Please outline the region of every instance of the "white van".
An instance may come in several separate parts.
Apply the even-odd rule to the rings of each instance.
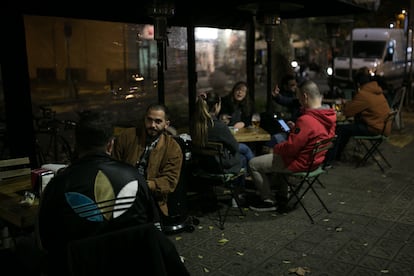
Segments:
[[[407,63],[406,52],[407,47],[406,36],[403,29],[373,28],[357,28],[353,29],[352,36],[348,35],[346,44],[343,50],[334,60],[334,75],[337,83],[352,83],[352,78],[356,70],[365,66],[369,68],[373,74],[375,74],[381,84],[389,91],[393,91],[403,85]]]

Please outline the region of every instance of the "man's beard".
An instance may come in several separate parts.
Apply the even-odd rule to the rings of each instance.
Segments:
[[[160,136],[162,132],[156,129],[150,128],[148,128],[147,131],[147,135],[152,138],[154,139]]]

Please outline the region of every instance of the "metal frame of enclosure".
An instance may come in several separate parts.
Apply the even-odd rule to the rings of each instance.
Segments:
[[[280,19],[345,15],[374,11],[378,6],[379,0],[374,1],[318,0],[313,1],[305,0],[232,0],[223,1],[215,0],[207,1],[204,6],[199,1],[169,0],[117,1],[110,4],[101,3],[98,7],[79,1],[72,1],[63,3],[59,1],[7,1],[3,5],[1,18],[2,22],[1,80],[4,97],[4,108],[11,155],[15,157],[29,156],[34,167],[40,165],[35,163],[35,137],[32,118],[32,110],[26,46],[25,28],[23,16],[28,15],[49,16],[144,24],[154,24],[158,50],[158,102],[164,102],[165,38],[166,26],[181,26],[187,28],[188,50],[188,84],[189,110],[192,114],[192,104],[195,100],[197,79],[195,64],[195,50],[194,27],[234,28],[246,31],[247,47],[246,67],[247,81],[250,85],[252,94],[254,95],[254,51],[255,23],[258,21],[265,25],[268,51],[267,75],[271,77],[272,45],[274,38],[272,34]],[[271,94],[271,80],[268,76],[267,85],[268,100]]]

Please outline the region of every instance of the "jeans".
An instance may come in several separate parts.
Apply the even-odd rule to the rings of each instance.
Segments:
[[[242,143],[239,143],[239,151],[241,155],[242,167],[243,168],[245,169],[246,175],[248,172],[248,164],[251,159],[255,156],[253,152],[250,147],[246,144]],[[245,187],[245,177],[241,177],[243,178],[240,178],[240,183],[236,184],[240,187],[243,188]]]
[[[239,151],[242,156],[242,167],[246,169],[247,171],[247,166],[249,161],[255,156],[253,152],[250,147],[246,144],[242,143],[239,143]]]
[[[262,199],[263,200],[269,199],[275,201],[275,197],[272,192],[271,187],[272,180],[274,179],[273,176],[279,172],[289,172],[289,170],[285,167],[282,159],[280,155],[269,153],[252,158],[249,163],[249,169],[254,183],[259,192]],[[288,190],[287,183],[284,181],[277,181],[279,185],[278,194],[281,198],[286,198]]]

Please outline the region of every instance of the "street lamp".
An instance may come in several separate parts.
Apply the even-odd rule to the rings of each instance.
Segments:
[[[265,39],[267,43],[267,103],[269,107],[272,100],[272,45],[275,40],[276,32],[276,28],[280,25],[281,21],[280,15],[276,14],[265,14],[263,20],[264,25]]]
[[[332,97],[335,97],[334,89],[335,69],[335,58],[336,40],[339,36],[339,23],[335,22],[327,22],[325,23],[326,27],[328,36],[331,40],[330,42],[331,50],[331,63],[332,73],[330,76],[330,80],[329,84],[330,88],[330,93]]]
[[[63,28],[65,38],[66,46],[67,62],[66,77],[68,84],[68,93],[70,98],[78,98],[78,94],[77,87],[73,79],[72,72],[70,54],[70,40],[72,36],[72,27],[71,23],[67,22],[64,25],[64,30]]]

